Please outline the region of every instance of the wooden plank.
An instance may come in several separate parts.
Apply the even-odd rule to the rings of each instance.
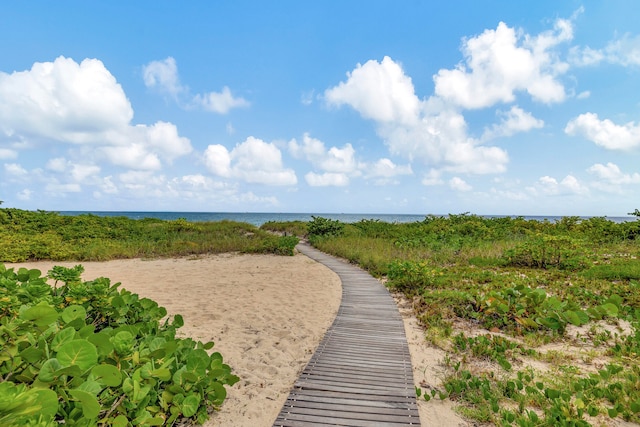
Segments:
[[[297,427],[331,425],[352,426],[420,426],[413,382],[411,362],[401,317],[396,306],[387,289],[363,270],[304,245],[300,245],[299,250],[313,259],[326,265],[338,274],[343,284],[342,300],[336,318],[296,383],[273,426]]]
[[[329,417],[325,415],[317,415],[297,414],[291,413],[282,417],[281,421],[279,416],[274,425],[280,427],[298,427],[303,424],[298,424],[299,421],[309,423],[305,425],[324,425],[350,427],[371,427],[374,425],[376,427],[404,427],[419,426],[420,422],[418,418],[412,422],[412,418],[408,418],[403,422],[377,422],[374,424],[369,420],[356,420],[338,417]]]

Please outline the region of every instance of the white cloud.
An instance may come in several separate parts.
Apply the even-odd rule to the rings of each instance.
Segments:
[[[319,174],[312,172],[310,172],[305,175],[305,179],[308,185],[315,187],[326,186],[347,186],[349,183],[349,178],[346,174],[342,173],[325,173]]]
[[[216,175],[228,178],[237,178],[250,183],[256,183],[268,185],[294,185],[298,182],[295,173],[292,169],[285,169],[282,162],[281,152],[274,144],[265,142],[257,138],[250,136],[243,142],[237,145],[229,152],[223,145],[209,145],[204,154],[205,163],[210,172]]]
[[[403,156],[411,161],[418,160],[433,166],[437,165],[448,171],[459,173],[499,173],[505,171],[508,157],[505,151],[497,147],[482,146],[479,141],[468,137],[466,119],[457,111],[449,107],[437,97],[422,101],[418,100],[410,79],[392,59],[385,57],[381,64],[376,61],[369,61],[363,66],[358,66],[349,76],[348,80],[324,92],[328,103],[337,105],[348,104],[364,117],[374,119],[378,124],[377,132],[384,140],[392,154]]]
[[[539,179],[535,189],[546,195],[565,195],[576,194],[581,195],[586,194],[589,192],[588,188],[583,185],[572,175],[567,175],[562,181],[558,182],[555,178],[548,176],[544,176]]]
[[[13,159],[17,158],[17,152],[14,150],[2,148],[0,148],[0,159]]]
[[[76,183],[83,183],[90,178],[95,177],[100,173],[100,167],[92,164],[81,164],[68,161],[63,158],[55,158],[48,161],[46,167],[49,170],[65,176],[69,178]]]
[[[151,88],[155,88],[161,92],[165,92],[175,97],[182,92],[189,90],[180,84],[176,62],[173,57],[169,57],[164,60],[158,61],[152,61],[142,68],[144,82],[147,87]]]
[[[442,172],[438,170],[434,169],[430,169],[424,176],[422,180],[422,184],[426,186],[436,186],[444,184],[444,182],[442,179]]]
[[[486,129],[481,140],[485,140],[497,137],[508,137],[521,132],[526,132],[532,129],[544,127],[544,123],[541,119],[536,119],[531,113],[527,112],[516,106],[512,106],[509,111],[497,111],[501,122],[498,124],[494,124],[491,129]]]
[[[211,92],[203,94],[198,94],[193,97],[193,104],[201,106],[204,110],[221,114],[227,114],[232,108],[247,107],[251,104],[248,101],[240,97],[234,97],[231,93],[230,89],[226,86],[224,86],[221,92]]]
[[[456,191],[465,192],[472,190],[472,186],[462,179],[458,177],[454,177],[449,180],[449,184],[450,188]]]
[[[5,163],[4,166],[5,172],[9,175],[15,177],[23,177],[28,175],[28,171],[21,166],[21,165],[14,163],[8,163],[10,164]]]
[[[160,169],[162,160],[169,162],[190,152],[192,148],[189,140],[178,135],[177,128],[172,123],[158,122],[153,125],[131,125],[133,110],[121,87],[102,62],[96,59],[85,59],[79,64],[70,58],[59,57],[53,62],[35,63],[30,70],[10,74],[0,73],[0,140],[3,135],[37,140],[42,144],[49,144],[55,141],[93,148],[84,152],[95,161],[100,153],[113,164],[138,169]]]
[[[597,114],[593,113],[585,113],[568,122],[565,128],[565,132],[572,136],[581,136],[593,142],[598,145],[611,150],[629,150],[640,147],[640,125],[630,122],[623,125],[617,125],[608,119],[600,120]]]
[[[169,57],[163,60],[152,61],[143,67],[143,78],[144,82],[147,87],[156,89],[162,93],[166,93],[172,96],[178,104],[184,108],[200,108],[206,111],[222,114],[228,113],[231,109],[236,108],[248,107],[250,103],[242,97],[234,97],[229,87],[224,86],[221,92],[210,92],[199,94],[191,95],[189,87],[181,84],[176,62],[173,57]]]
[[[98,142],[103,139],[108,131],[120,130],[129,123],[133,116],[133,110],[120,85],[98,59],[85,59],[79,64],[69,58],[59,57],[54,62],[34,63],[31,70],[7,74],[0,71],[0,128],[7,137],[16,134],[74,143]]]
[[[500,22],[495,30],[485,30],[481,35],[464,40],[462,49],[465,59],[465,63],[452,70],[441,69],[434,78],[436,94],[446,100],[465,108],[483,108],[499,103],[514,102],[516,91],[525,91],[536,100],[547,103],[564,101],[566,95],[562,84],[557,80],[557,76],[565,72],[568,65],[559,60],[552,50],[558,44],[572,39],[572,23],[566,20],[557,20],[553,31],[544,32],[535,37],[524,34]]]
[[[56,182],[52,182],[45,185],[45,191],[49,193],[57,194],[74,193],[81,193],[82,189],[81,185],[77,183],[64,183],[64,184]]]
[[[595,164],[588,168],[587,171],[608,183],[617,185],[626,184],[640,184],[640,173],[633,173],[631,174],[623,173],[616,164],[609,162],[605,165],[601,164]]]
[[[378,185],[391,183],[393,177],[413,173],[410,165],[402,166],[397,165],[387,158],[380,159],[373,163],[361,163],[356,160],[355,150],[349,142],[341,148],[336,147],[326,148],[324,142],[305,133],[300,144],[296,139],[289,140],[288,149],[292,156],[306,159],[321,172],[311,172],[306,175],[306,182],[313,186],[343,186],[348,185],[350,178],[363,175],[368,179],[374,179]]]
[[[405,124],[412,123],[417,119],[420,102],[414,92],[414,87],[410,77],[405,74],[400,65],[386,55],[381,62],[370,60],[363,65],[357,64],[356,69],[347,74],[347,81],[325,91],[325,98],[329,105],[340,106],[346,104],[358,111],[365,118],[372,119],[378,122],[389,122]]]
[[[301,103],[306,106],[308,106],[312,104],[315,96],[315,90],[309,90],[311,91],[304,92],[302,93],[301,98]]]
[[[594,49],[590,47],[575,47],[571,48],[569,57],[572,64],[578,66],[592,66],[604,62],[624,66],[640,66],[640,36],[632,36],[629,34],[624,34],[623,36],[610,42],[602,49]]]
[[[31,200],[31,197],[33,193],[33,191],[29,189],[24,189],[17,193],[17,198],[22,201],[27,201]]]
[[[332,147],[327,150],[324,143],[318,139],[312,138],[307,132],[303,136],[302,144],[300,144],[294,139],[288,143],[289,150],[293,156],[299,158],[304,157],[316,167],[326,172],[330,172],[351,174],[357,172],[358,168],[358,164],[355,158],[355,151],[351,144],[347,143],[342,148]]]
[[[385,158],[381,158],[376,162],[371,165],[368,165],[366,169],[366,177],[383,178],[390,178],[395,177],[401,175],[412,175],[413,173],[412,169],[410,165],[397,165],[389,159]]]

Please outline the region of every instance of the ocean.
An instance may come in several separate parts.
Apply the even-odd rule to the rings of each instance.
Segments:
[[[423,221],[429,215],[401,214],[348,214],[342,213],[338,214],[332,213],[245,213],[223,212],[142,212],[116,211],[60,211],[60,215],[73,215],[90,214],[101,216],[123,216],[134,219],[153,218],[165,220],[173,220],[181,218],[193,222],[200,222],[230,220],[252,224],[258,227],[269,221],[301,221],[306,222],[311,221],[314,216],[340,221],[346,223],[351,223],[363,220],[377,220],[390,223],[403,223]],[[528,220],[547,220],[553,222],[561,219],[561,216],[522,216]],[[607,217],[609,221],[620,222],[636,220],[636,217]],[[508,215],[486,215],[483,217],[508,217]],[[590,217],[580,217],[586,220]]]

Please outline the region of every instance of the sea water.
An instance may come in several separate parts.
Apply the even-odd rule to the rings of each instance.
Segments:
[[[428,215],[406,214],[376,214],[328,213],[268,213],[214,212],[146,212],[112,211],[61,211],[60,214],[73,216],[84,214],[92,214],[98,216],[122,216],[134,219],[152,218],[164,220],[175,220],[181,218],[191,222],[202,222],[228,220],[247,223],[258,226],[270,221],[301,221],[305,222],[312,221],[313,217],[320,217],[340,221],[344,223],[352,223],[364,220],[376,220],[391,223],[406,223],[423,221]],[[525,220],[553,221],[561,220],[561,216],[522,216]],[[636,220],[636,217],[607,217],[608,221],[619,222]],[[508,217],[508,215],[483,215],[483,217]],[[585,220],[590,217],[580,217]]]

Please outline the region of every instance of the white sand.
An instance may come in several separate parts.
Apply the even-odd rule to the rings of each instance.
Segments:
[[[291,257],[264,255],[223,254],[193,258],[146,260],[134,259],[103,262],[82,262],[84,281],[107,276],[113,283],[121,282],[123,288],[156,301],[171,314],[181,314],[186,322],[180,333],[201,341],[215,341],[214,351],[219,351],[241,381],[228,389],[228,395],[219,412],[215,413],[205,426],[259,427],[272,425],[298,376],[310,358],[337,313],[341,296],[340,279],[331,270],[301,254]],[[415,382],[418,386],[425,375],[432,375],[441,356],[425,344],[422,331],[409,309],[401,309],[413,361]],[[454,426],[467,425],[451,411],[451,402],[418,402],[422,425]],[[44,274],[55,265],[74,266],[77,262],[36,262],[5,265],[10,267],[38,268]]]

